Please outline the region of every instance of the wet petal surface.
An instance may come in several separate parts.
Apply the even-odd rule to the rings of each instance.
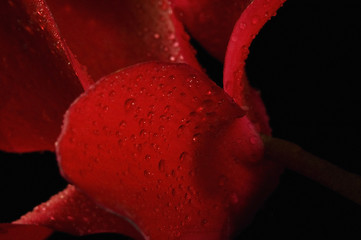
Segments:
[[[279,171],[271,171],[273,165],[262,159],[262,143],[254,127],[244,116],[245,112],[232,102],[226,94],[203,74],[186,65],[177,64],[148,63],[134,66],[106,77],[80,97],[72,106],[66,115],[65,125],[57,146],[58,159],[63,175],[101,205],[131,219],[150,239],[161,239],[167,237],[171,239],[220,239],[232,235],[235,226],[241,227],[248,223],[258,206],[276,185]]]

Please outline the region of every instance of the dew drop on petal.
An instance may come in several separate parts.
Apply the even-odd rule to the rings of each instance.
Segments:
[[[160,38],[160,34],[156,33],[155,32],[153,36],[155,39],[159,39]]]
[[[183,162],[189,159],[189,153],[185,152],[182,152],[179,157],[180,162]]]
[[[164,172],[165,170],[165,160],[163,159],[161,159],[158,164],[158,167],[159,171]]]
[[[129,111],[130,110],[134,109],[135,105],[135,100],[134,98],[130,98],[126,100],[124,104],[125,110]]]
[[[146,161],[150,161],[151,157],[148,153],[147,156],[146,154],[144,158]]]
[[[197,133],[193,135],[192,140],[194,142],[195,142],[199,141],[201,134],[199,133]]]

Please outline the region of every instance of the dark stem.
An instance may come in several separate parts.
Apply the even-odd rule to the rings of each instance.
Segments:
[[[305,151],[300,147],[293,143],[280,139],[263,135],[262,137],[265,148],[265,157],[282,163],[288,168],[305,176],[336,192],[358,204],[361,205],[361,178],[360,176],[346,171],[336,166]]]

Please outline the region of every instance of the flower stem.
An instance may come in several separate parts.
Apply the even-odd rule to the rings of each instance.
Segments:
[[[302,148],[295,144],[281,139],[263,135],[262,137],[265,148],[265,157],[283,164],[288,168],[309,178],[334,191],[360,205],[361,205],[361,178],[359,175],[348,172],[340,168],[333,164],[315,156],[314,155],[303,150]]]

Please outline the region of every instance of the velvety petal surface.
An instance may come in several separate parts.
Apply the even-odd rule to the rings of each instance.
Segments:
[[[43,240],[47,239],[52,233],[54,231],[50,229],[42,226],[31,225],[11,224],[5,223],[1,223],[0,226],[0,239],[3,240],[25,240],[23,239],[32,240]]]
[[[25,224],[45,226],[56,231],[69,233],[75,235],[83,235],[106,232],[109,233],[117,233],[129,236],[137,240],[143,239],[140,233],[133,227],[129,221],[103,209],[97,205],[86,196],[78,191],[74,186],[69,185],[66,189],[54,196],[48,201],[34,208],[32,212],[28,213],[13,223],[20,224]]]
[[[267,21],[271,18],[286,0],[254,0],[243,12],[235,25],[228,45],[224,67],[224,89],[240,106],[244,106],[249,109],[247,115],[252,122],[259,128],[262,133],[266,134],[270,134],[271,130],[268,124],[268,118],[261,98],[258,92],[251,87],[248,82],[245,70],[245,60],[247,59],[249,52],[248,48],[256,35]]]
[[[245,9],[252,0],[200,0],[196,1],[188,0],[171,0],[174,11],[176,15],[185,25],[187,29],[194,38],[210,53],[220,61],[223,63],[228,42],[230,38],[234,25],[244,9]]]
[[[101,205],[130,219],[151,239],[225,239],[234,233],[235,228],[244,227],[264,199],[276,185],[279,172],[272,164],[262,159],[262,142],[252,124],[244,117],[245,112],[234,103],[225,93],[203,74],[184,64],[148,63],[134,66],[105,77],[92,87],[73,104],[66,115],[62,133],[57,144],[58,161],[64,177],[74,184]]]
[[[53,150],[56,138],[59,134],[64,113],[70,104],[83,90],[81,83],[85,86],[90,85],[91,82],[76,61],[59,35],[58,30],[47,7],[43,1],[10,0],[0,2],[0,82],[0,149],[5,151],[22,152],[44,150]]]
[[[177,20],[173,14],[169,5],[168,1],[164,0],[159,1],[125,0],[120,1],[116,0],[102,1],[90,0],[49,0],[47,1],[59,27],[62,35],[66,40],[71,49],[76,55],[79,61],[87,67],[88,71],[95,80],[121,68],[141,62],[153,60],[159,60],[173,62],[185,62],[195,67],[199,67],[194,55],[194,51],[188,43],[189,38],[184,31],[183,27]]]

